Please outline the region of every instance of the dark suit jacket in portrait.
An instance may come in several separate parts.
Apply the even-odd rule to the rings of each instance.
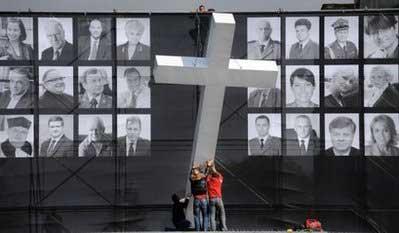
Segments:
[[[249,155],[268,155],[272,156],[276,155],[277,156],[281,155],[281,139],[277,137],[271,136],[269,136],[267,140],[264,142],[264,146],[265,147],[261,148],[261,144],[259,138],[254,138],[250,140],[249,140],[248,144],[249,148]]]
[[[49,145],[51,140],[52,139],[48,139],[41,144],[40,152],[40,156],[43,157],[77,157],[77,155],[74,155],[74,146],[73,141],[68,138],[64,135],[63,135],[56,144],[53,150],[48,154]]]
[[[15,151],[16,153],[16,149],[10,142],[8,138],[7,140],[1,143],[0,148],[0,155],[4,156],[8,158],[15,158],[16,156]],[[32,144],[27,141],[25,141],[23,146],[19,149],[25,153],[26,153],[26,157],[28,157],[32,156],[33,151],[32,150]]]
[[[358,51],[355,44],[352,42],[348,41],[346,42],[346,46],[344,48],[337,42],[339,41],[334,41],[334,42],[327,46],[324,51],[325,59],[354,59],[358,58]]]
[[[136,150],[134,155],[129,155],[129,157],[132,156],[150,156],[151,152],[151,143],[149,140],[142,138],[139,137],[137,141]],[[127,156],[127,154],[126,147],[127,149],[126,140],[126,136],[122,136],[124,137],[119,137],[117,141],[118,145],[117,154],[119,156]]]
[[[23,42],[20,42],[19,47],[20,45],[19,53],[21,54],[17,55],[17,53],[13,50],[15,49],[7,49],[7,51],[6,51],[9,56],[8,60],[32,60],[33,58],[33,50],[31,45]],[[12,45],[8,45],[9,48]]]
[[[97,108],[111,108],[112,106],[112,97],[107,95],[102,94],[99,103],[97,104]],[[80,103],[79,107],[82,108],[90,108],[91,105],[90,102],[88,95],[86,93],[80,96]]]
[[[359,149],[352,147],[351,148],[349,155],[350,156],[359,156],[360,154],[360,153]],[[328,148],[324,154],[326,156],[335,156],[333,149],[333,147],[329,147],[331,148]]]
[[[399,84],[397,83],[393,84],[391,84],[386,88],[382,94],[374,104],[373,107],[377,107],[394,108],[399,108]]]
[[[111,60],[111,42],[105,37],[101,37],[103,38],[100,38],[97,51],[96,60]],[[78,45],[78,56],[80,60],[88,60],[90,54],[91,48],[91,43],[90,36],[84,36],[79,38]]]
[[[292,45],[290,49],[289,58],[290,59],[319,59],[319,44],[316,43],[309,39],[308,43],[305,46],[301,51],[300,47],[300,43],[298,42]]]
[[[336,98],[332,95],[331,94],[325,97],[324,102],[325,107],[359,107],[360,103],[359,93],[357,92],[355,92],[351,94],[342,98],[342,105],[340,104],[339,103]]]
[[[102,147],[98,156],[96,150],[91,142],[90,143],[87,136],[80,144],[79,147],[79,157],[92,157],[96,156],[103,157],[108,157],[113,155],[112,142],[112,138],[106,135],[103,135]]]
[[[20,108],[32,108],[33,106],[33,98],[32,91],[29,89],[19,100],[15,107],[15,109]],[[11,93],[10,91],[6,91],[2,93],[0,93],[0,108],[5,109],[6,109],[11,100]]]
[[[117,46],[117,60],[150,60],[150,56],[151,56],[150,52],[150,47],[144,44],[140,43],[137,44],[136,49],[132,57],[130,59],[128,56],[128,42],[124,43],[124,44]]]
[[[67,61],[71,62],[74,58],[74,49],[72,44],[66,41],[61,53],[57,60]],[[52,46],[43,51],[41,56],[41,60],[53,60],[54,51]]]
[[[54,94],[48,91],[45,91],[43,95],[39,98],[39,107],[42,108],[50,108],[63,109],[67,109],[72,110],[74,107],[74,101],[73,96],[66,94]]]
[[[285,142],[286,146],[286,155],[291,156],[301,156],[300,143],[298,140],[298,136],[295,130],[293,129],[287,129],[286,132],[286,138]],[[316,134],[316,133],[313,129],[312,131],[309,140],[308,148],[307,148],[305,156],[312,156],[319,155],[320,151],[320,141]]]
[[[262,99],[262,89],[257,89],[251,92],[248,101],[248,107],[253,108],[258,108],[260,104],[261,106],[259,107],[280,107],[281,105],[281,94],[280,89],[276,88],[270,88],[265,101],[260,102]]]
[[[269,39],[269,41],[267,45],[262,52],[261,45],[261,44],[256,40],[248,42],[248,49],[247,53],[248,55],[248,59],[261,60],[266,60],[271,59],[273,60],[280,59],[281,53],[281,44],[279,41],[275,41],[271,39]]]

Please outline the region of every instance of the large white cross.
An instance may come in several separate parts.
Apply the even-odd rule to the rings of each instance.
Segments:
[[[154,75],[156,83],[195,85],[201,85],[201,91],[200,102],[195,131],[193,148],[191,158],[191,163],[202,163],[207,160],[214,159],[216,148],[226,86],[239,87],[275,87],[278,71],[275,61],[247,60],[230,59],[232,45],[235,27],[235,21],[232,14],[222,13],[213,13],[210,28],[206,52],[206,57],[195,57],[167,56],[157,55],[155,60]]]

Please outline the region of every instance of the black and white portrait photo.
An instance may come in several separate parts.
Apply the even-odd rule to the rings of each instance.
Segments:
[[[359,114],[349,113],[341,114],[325,114],[325,132],[326,136],[325,141],[325,146],[326,150],[324,154],[326,156],[355,156],[360,155],[359,146]]]
[[[34,58],[33,51],[33,18],[27,17],[23,17],[19,18],[15,17],[0,17],[0,60],[31,60]]]
[[[93,109],[104,108],[112,108],[112,67],[106,66],[99,67],[85,66],[81,66],[78,68],[79,74],[79,83],[80,81],[79,90],[79,108],[89,108]]]
[[[150,74],[150,67],[144,67],[122,66],[118,66],[117,71],[117,84],[118,88],[117,99],[117,108],[151,108],[151,94],[149,86]]]
[[[399,156],[398,138],[399,114],[395,113],[370,113],[365,115],[365,156]]]
[[[277,108],[281,107],[281,68],[282,67],[278,66],[279,71],[275,86],[271,88],[255,88],[251,87],[247,88],[248,100],[248,108]]]
[[[319,66],[286,66],[286,82],[285,80],[286,106],[288,108],[315,108],[319,107]]]
[[[2,66],[0,69],[0,109],[22,109],[33,108],[34,98],[34,80],[33,71],[32,67],[16,67]]]
[[[67,111],[71,111],[75,107],[74,103],[73,92],[73,66],[39,66],[39,108],[59,109],[63,109]]]
[[[32,157],[34,156],[33,133],[33,115],[0,115],[0,158],[21,158]]]
[[[248,156],[280,156],[282,155],[281,151],[282,147],[281,142],[281,124],[282,126],[281,118],[281,114],[266,114],[248,114]]]
[[[116,34],[117,36],[117,60],[150,60],[151,56],[150,43],[150,18],[117,18],[116,22],[117,22]]]
[[[398,71],[398,65],[365,65],[364,68],[365,79],[364,82],[364,107],[391,108],[399,108],[399,94]]]
[[[281,27],[280,18],[276,17],[248,17],[247,20],[247,58],[254,60],[275,60],[280,59],[281,55]]]
[[[320,123],[319,114],[286,114],[286,126],[285,137],[282,143],[285,145],[286,151],[286,156],[315,156],[319,155],[320,151]]]
[[[388,14],[381,14],[377,15],[370,15],[364,17],[364,58],[399,58],[398,29],[398,17],[394,15]]]
[[[49,61],[58,61],[71,62],[74,58],[73,33],[73,29],[72,18],[38,18],[39,52],[39,59]]]
[[[324,99],[324,105],[326,108],[355,107],[359,107],[360,103],[359,90],[358,65],[326,65],[324,71],[325,72],[324,79]]]
[[[359,26],[358,17],[354,16],[337,16],[333,17],[324,17],[324,36],[325,40],[324,53],[324,59],[354,59],[358,58],[359,31]]]
[[[39,157],[78,157],[74,154],[73,131],[73,115],[40,115],[39,120],[39,142],[40,146],[39,151]]]
[[[111,43],[111,18],[90,18],[87,17],[83,18],[79,18],[78,23],[78,56],[80,60],[111,60],[112,56]]]
[[[147,114],[133,114],[135,115],[127,114],[119,114],[117,120],[118,124],[117,133],[118,138],[117,141],[117,156],[127,156],[131,157],[138,156],[151,156],[151,115]]]
[[[113,156],[112,141],[112,115],[104,114],[99,114],[97,115],[79,115],[79,143],[78,153],[79,157],[94,157],[92,156],[101,157]]]
[[[305,16],[303,17],[286,17],[286,59],[319,59],[319,17],[309,17]]]

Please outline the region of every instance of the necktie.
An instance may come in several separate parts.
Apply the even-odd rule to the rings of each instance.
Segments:
[[[95,60],[96,58],[98,47],[98,41],[96,40],[94,40],[93,44],[90,50],[90,54],[88,60]]]
[[[304,145],[305,141],[304,140],[300,140],[300,154],[302,155],[306,155],[306,154],[305,143]]]
[[[260,52],[263,53],[265,48],[265,45],[262,44],[260,47]]]
[[[47,156],[53,155],[52,154],[52,153],[54,149],[55,143],[56,141],[55,140],[51,140],[50,144],[47,151]]]
[[[129,152],[128,151],[128,156],[134,156],[135,155],[134,144],[135,143],[130,143]]]
[[[59,50],[56,50],[53,57],[53,60],[58,60],[60,54]]]
[[[263,149],[264,147],[264,139],[263,138],[260,140],[261,142],[260,148]]]
[[[261,100],[259,104],[259,107],[266,107],[267,94],[265,90],[262,92]]]
[[[341,107],[344,107],[343,96],[340,94],[338,94],[337,97],[338,102]]]
[[[98,101],[97,103],[97,101],[94,97],[90,102],[90,108],[97,108]]]
[[[301,44],[299,44],[299,52],[302,57],[303,48],[303,45]]]
[[[131,95],[130,103],[129,101],[129,106],[127,107],[133,108],[137,107],[136,106],[137,97],[136,96],[133,92]]]

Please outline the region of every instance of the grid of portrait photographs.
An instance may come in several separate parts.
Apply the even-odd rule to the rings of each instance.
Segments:
[[[137,14],[112,15],[108,14],[74,14],[42,14],[36,17],[26,13],[13,16],[5,15],[0,18],[0,156],[9,158],[24,157],[82,157],[105,156],[151,156],[151,90],[150,86],[152,61],[150,28],[151,22],[149,15]],[[247,99],[248,115],[248,156],[350,155],[387,156],[399,155],[397,131],[399,124],[399,71],[398,13],[324,13],[284,13],[280,14],[268,13],[246,16],[246,27],[247,59],[258,60],[276,60],[279,68],[279,77],[273,87],[248,87]]]
[[[118,18],[109,16],[87,15],[68,17],[64,14],[60,16],[26,17],[5,16],[0,19],[0,157],[9,158],[54,157],[68,157],[151,156],[151,91],[149,84],[151,72],[150,21],[149,15]]]
[[[393,13],[360,15],[331,13],[322,16],[313,14],[288,14],[284,17],[263,15],[247,16],[247,59],[256,60],[275,60],[279,68],[279,78],[273,87],[251,87],[247,88],[248,118],[248,156],[354,156],[358,155],[375,156],[399,156],[399,138],[397,134],[399,127],[399,58],[398,15]]]

